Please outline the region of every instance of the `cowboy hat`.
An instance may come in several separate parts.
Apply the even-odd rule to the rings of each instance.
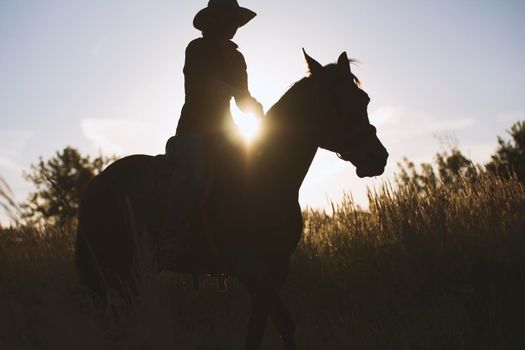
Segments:
[[[231,20],[239,27],[241,27],[247,23],[256,16],[256,13],[246,8],[240,7],[237,0],[209,0],[208,6],[198,12],[194,19],[193,24],[195,28],[202,31],[207,29],[216,21],[227,16],[231,16]]]

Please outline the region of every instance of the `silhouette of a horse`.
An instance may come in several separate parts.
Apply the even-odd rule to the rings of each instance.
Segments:
[[[383,173],[388,154],[376,135],[376,129],[370,124],[367,113],[368,95],[360,88],[358,79],[352,74],[346,53],[341,54],[336,64],[323,66],[304,53],[311,75],[295,83],[269,111],[263,121],[264,137],[247,152],[233,142],[217,143],[212,152],[215,171],[213,185],[202,211],[194,221],[188,250],[162,264],[160,268],[185,273],[224,273],[239,279],[252,297],[251,313],[248,324],[246,345],[247,349],[258,349],[261,343],[267,318],[272,320],[280,334],[286,349],[296,349],[294,338],[294,323],[278,294],[287,277],[290,257],[300,241],[303,224],[298,198],[300,186],[319,147],[335,152],[344,160],[355,164],[358,177],[376,176]],[[155,156],[133,155],[116,161],[90,183],[80,205],[76,252],[77,264],[82,284],[103,299],[109,287],[118,291],[133,285],[133,267],[136,252],[133,237],[138,232],[148,235],[151,242],[159,243],[157,233],[166,215],[166,190],[173,167],[164,155]]]

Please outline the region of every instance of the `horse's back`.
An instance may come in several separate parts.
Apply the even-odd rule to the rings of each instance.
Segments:
[[[86,223],[91,223],[97,221],[102,224],[111,222],[110,218],[118,212],[129,209],[126,202],[129,201],[135,203],[140,199],[155,197],[155,192],[163,193],[160,188],[165,188],[162,183],[167,181],[162,179],[167,178],[167,167],[162,155],[156,157],[145,155],[133,155],[115,161],[89,183],[81,199],[79,211],[79,225]],[[153,185],[158,182],[158,186]],[[157,192],[155,187],[159,188]]]

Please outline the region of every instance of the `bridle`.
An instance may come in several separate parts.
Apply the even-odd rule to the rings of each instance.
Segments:
[[[346,139],[351,141],[352,145],[354,142],[363,143],[368,139],[376,135],[377,130],[373,125],[369,124],[368,125],[364,125],[354,128],[347,133]],[[319,110],[329,111],[332,115],[336,115],[340,114],[336,107],[333,105],[336,103],[330,103],[323,99],[321,93],[322,88],[315,82],[313,82],[313,89],[316,97],[315,102],[318,111]],[[338,158],[345,160],[343,154],[340,152],[335,152]]]
[[[371,124],[358,128],[352,129],[348,134],[348,138],[352,143],[356,142],[361,144],[371,137],[375,136],[377,132],[376,128],[372,125]],[[336,154],[340,159],[345,160],[340,152],[336,152]]]

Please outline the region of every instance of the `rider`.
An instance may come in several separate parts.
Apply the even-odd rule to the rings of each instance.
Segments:
[[[170,251],[179,251],[187,244],[189,223],[204,199],[208,181],[209,167],[209,152],[211,140],[223,137],[231,128],[233,124],[230,108],[230,101],[232,96],[241,111],[253,113],[260,117],[264,114],[262,105],[249,94],[246,67],[244,56],[237,50],[238,46],[232,40],[239,27],[247,23],[256,16],[255,12],[239,6],[236,0],[210,0],[207,7],[198,12],[193,21],[194,27],[202,32],[202,37],[194,40],[187,46],[184,70],[186,99],[177,128],[176,135],[168,141],[167,148],[168,159],[176,163],[176,170],[171,178],[168,196],[168,216],[161,233],[163,249]]]

